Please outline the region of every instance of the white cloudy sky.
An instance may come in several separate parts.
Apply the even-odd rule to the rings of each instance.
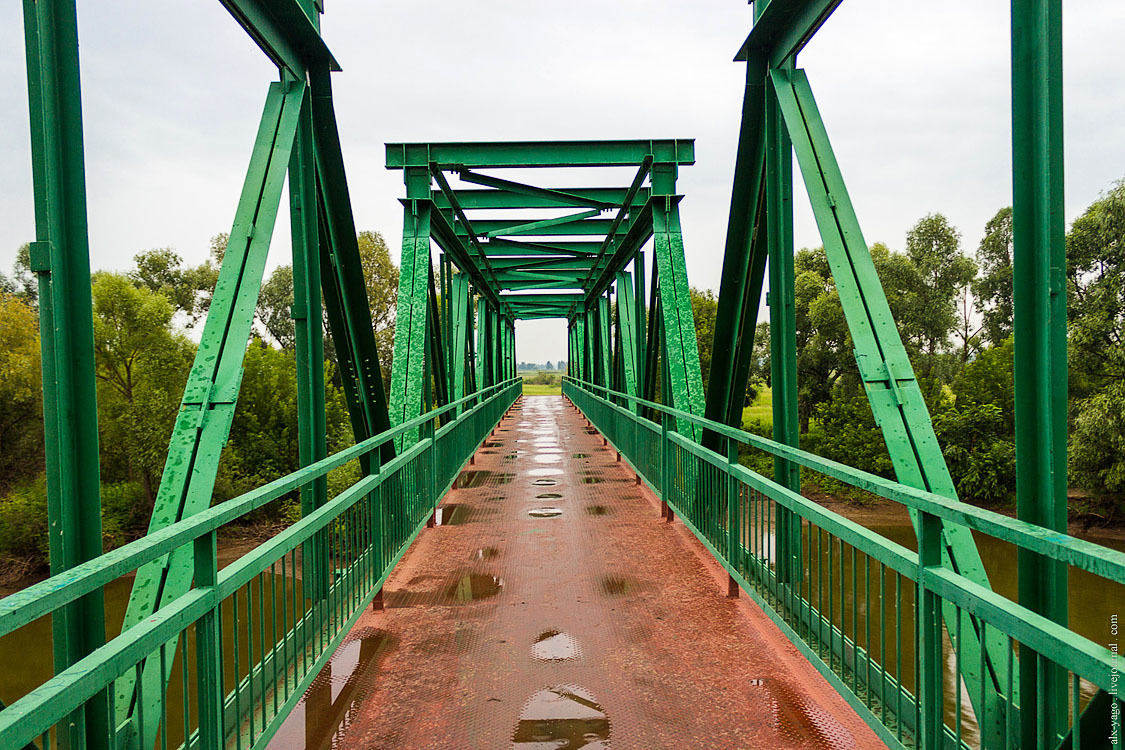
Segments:
[[[400,235],[401,174],[383,169],[384,141],[695,137],[697,165],[683,170],[680,182],[689,274],[697,287],[718,286],[744,70],[730,60],[750,28],[750,7],[738,0],[574,0],[565,4],[506,0],[381,2],[328,0],[323,33],[344,69],[335,79],[336,104],[358,228],[380,230],[396,253]],[[267,84],[276,73],[217,2],[85,0],[79,2],[92,262],[95,268],[124,269],[141,249],[170,246],[193,263],[205,257],[208,237],[229,230]],[[966,248],[975,249],[986,219],[1011,200],[1008,1],[848,0],[802,55],[868,240],[901,247],[907,227],[927,212],[942,211],[963,232]],[[1125,60],[1119,44],[1125,29],[1125,5],[1117,0],[1065,0],[1067,215],[1071,219],[1125,171]],[[18,245],[32,238],[33,224],[20,4],[8,1],[0,7],[0,269],[8,270]],[[565,358],[565,335],[561,324],[538,322],[521,325],[517,356],[530,361]],[[818,244],[815,225],[798,191],[797,247]],[[280,215],[270,266],[288,262],[287,216]]]

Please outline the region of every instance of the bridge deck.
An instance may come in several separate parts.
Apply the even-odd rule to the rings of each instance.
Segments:
[[[366,613],[275,740],[274,747],[417,748],[834,748],[883,747],[874,735],[763,614],[748,601],[725,598],[726,576],[681,524],[662,524],[655,500],[561,397],[526,397],[512,410],[444,501],[438,527],[424,531],[386,585],[384,611]],[[559,516],[534,517],[539,509],[557,509]]]

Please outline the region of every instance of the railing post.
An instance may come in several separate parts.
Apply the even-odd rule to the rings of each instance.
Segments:
[[[927,513],[921,513],[918,551],[917,616],[918,620],[917,631],[919,655],[919,673],[917,677],[921,722],[919,729],[921,739],[920,748],[941,748],[943,744],[943,718],[944,712],[943,677],[944,665],[942,655],[943,648],[941,598],[926,585],[927,569],[942,567],[942,523],[939,518]]]
[[[739,521],[740,483],[733,469],[739,464],[738,443],[734,438],[728,436],[726,440],[727,444],[726,492],[727,510],[727,562],[731,569],[741,572],[741,555],[738,520]],[[728,597],[735,598],[739,597],[739,586],[733,575],[728,573]]]
[[[383,495],[382,483],[373,489],[369,496],[369,500],[371,507],[371,545],[372,565],[376,581],[382,576],[384,562],[383,557],[383,551],[384,507],[381,499]],[[380,474],[381,469],[381,454],[379,449],[374,449],[370,459],[369,472],[372,476]],[[377,611],[384,609],[381,585],[372,602],[372,608]]]
[[[199,730],[199,746],[203,748],[220,748],[224,746],[223,727],[223,700],[221,654],[221,643],[219,634],[220,602],[216,595],[210,609],[200,617],[196,624],[196,677]],[[194,575],[197,589],[209,588],[213,590],[217,583],[218,564],[217,559],[216,535],[213,531],[194,539]]]
[[[668,523],[674,520],[674,515],[668,502],[668,497],[670,490],[672,472],[671,467],[671,454],[669,436],[669,425],[670,417],[665,412],[661,417],[661,458],[660,491],[662,502],[662,514]]]
[[[428,493],[430,511],[427,523],[427,528],[433,528],[436,524],[436,509],[438,504],[437,481],[436,433],[434,422],[431,418],[426,423],[425,431],[429,440],[429,446],[427,450],[429,465],[429,482]]]

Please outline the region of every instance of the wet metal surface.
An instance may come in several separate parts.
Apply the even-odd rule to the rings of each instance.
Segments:
[[[743,600],[725,598],[725,574],[680,524],[663,523],[656,498],[634,485],[632,473],[561,397],[524,397],[489,441],[495,455],[481,453],[442,503],[441,527],[425,530],[385,584],[384,611],[363,613],[355,632],[381,632],[393,640],[356,688],[356,705],[331,732],[331,746],[353,748],[546,749],[771,748],[881,748],[876,738],[762,613]]]

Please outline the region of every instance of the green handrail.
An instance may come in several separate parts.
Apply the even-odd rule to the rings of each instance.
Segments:
[[[951,680],[943,671],[951,663],[957,676],[964,666],[961,632],[1000,634],[1012,655],[1021,644],[1070,673],[1070,713],[1059,722],[1069,732],[1078,716],[1100,722],[1109,733],[1112,700],[1093,699],[1096,690],[1112,692],[1117,661],[1110,650],[941,565],[941,523],[958,524],[1091,573],[1115,584],[1125,583],[1125,553],[929,493],[692,414],[566,376],[562,392],[601,433],[728,572],[733,582],[754,599],[829,682],[891,747],[1019,747],[1019,711],[1049,711],[1036,695],[1023,695],[1024,706],[1011,705],[1018,692],[1010,663],[1005,674],[990,673],[976,686],[986,715],[975,718],[960,676]],[[922,516],[917,553],[835,513],[738,463],[738,444],[750,446],[917,510]],[[727,455],[709,450],[674,428],[689,423],[720,435],[727,445]],[[800,522],[794,549],[785,549],[776,524],[778,508],[792,513]],[[1053,748],[1066,741],[1078,748],[1084,732],[1073,732],[1037,747]],[[941,607],[952,605],[956,617],[943,628]]]
[[[445,405],[275,481],[0,600],[0,635],[6,634],[189,542],[195,546],[197,587],[0,711],[0,747],[22,747],[39,736],[43,748],[51,745],[53,728],[130,672],[136,673],[138,711],[127,720],[121,716],[106,746],[130,745],[151,722],[158,722],[166,740],[168,717],[166,678],[155,689],[140,680],[142,663],[157,658],[164,672],[189,626],[195,628],[195,645],[190,654],[192,689],[186,690],[181,742],[187,746],[222,747],[231,736],[245,739],[246,748],[266,745],[422,528],[461,469],[520,394],[521,379],[513,378]],[[219,572],[215,555],[215,533],[224,525],[411,430],[423,427],[423,438],[312,512]],[[297,574],[297,551],[318,544],[319,558],[330,563],[335,575],[322,592]],[[219,637],[223,612],[235,612],[233,649]],[[458,417],[435,430],[437,417],[456,409]],[[192,727],[188,692],[199,718]],[[238,638],[243,631],[248,642],[240,652]],[[276,635],[271,644],[264,639],[267,630]]]

